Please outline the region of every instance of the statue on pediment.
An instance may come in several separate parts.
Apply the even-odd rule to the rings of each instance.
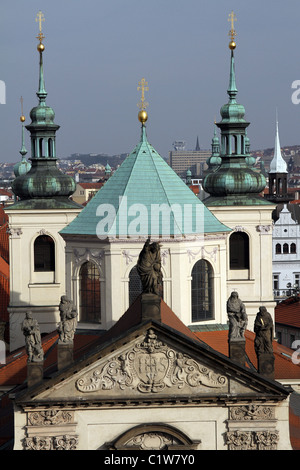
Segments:
[[[25,341],[26,351],[28,355],[28,362],[42,362],[44,355],[42,344],[40,330],[37,320],[33,318],[32,311],[27,311],[25,317],[25,318],[21,326],[22,331],[25,337]]]
[[[227,302],[227,313],[229,321],[229,340],[239,340],[244,339],[244,333],[247,327],[248,322],[248,318],[246,313],[246,309],[244,304],[239,297],[238,293],[235,291],[233,291],[230,296]]]
[[[262,353],[273,353],[273,347],[272,343],[274,332],[273,320],[270,314],[264,306],[260,306],[254,324],[254,331],[256,334],[254,345],[257,356]]]
[[[156,295],[161,296],[162,284],[161,259],[160,250],[160,246],[158,242],[150,243],[150,238],[148,238],[144,245],[143,249],[140,253],[137,264],[137,270],[141,280],[143,291],[143,293],[151,293]]]
[[[60,316],[61,321],[60,322],[57,329],[60,337],[60,341],[64,343],[71,343],[73,340],[77,325],[77,312],[75,307],[72,301],[68,299],[67,295],[63,295],[60,302],[59,306]]]

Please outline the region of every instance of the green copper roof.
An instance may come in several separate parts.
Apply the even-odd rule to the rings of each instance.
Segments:
[[[113,230],[110,231],[110,235],[120,237],[138,235],[143,236],[154,235],[161,236],[169,234],[172,236],[194,234],[200,226],[199,233],[224,232],[231,230],[222,224],[202,203],[151,145],[147,139],[145,127],[142,125],[141,139],[137,146],[74,220],[59,233],[64,234],[78,234],[95,235],[105,217],[104,212],[105,206],[109,211],[112,205],[115,211]],[[164,217],[156,217],[158,207],[173,210],[169,212],[169,225]]]

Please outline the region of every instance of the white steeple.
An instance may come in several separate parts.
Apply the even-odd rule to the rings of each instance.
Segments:
[[[278,128],[278,124],[277,111],[276,114],[276,129],[275,142],[274,155],[272,160],[270,164],[270,168],[269,172],[272,173],[287,173],[287,164],[283,158],[281,152],[281,151]]]

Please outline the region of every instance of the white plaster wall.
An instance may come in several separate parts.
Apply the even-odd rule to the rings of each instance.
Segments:
[[[76,209],[68,211],[63,210],[33,211],[19,211],[6,209],[9,219],[10,236],[9,240],[10,262],[10,302],[9,306],[10,320],[10,347],[11,351],[25,344],[23,335],[21,331],[21,324],[25,316],[26,311],[32,310],[34,317],[38,320],[41,332],[50,332],[54,330],[59,319],[58,308],[60,296],[65,294],[65,243],[59,232],[76,217],[80,210]],[[55,245],[55,272],[45,272],[40,273],[34,272],[34,256],[33,249],[35,238],[41,234],[47,234],[53,238]]]
[[[271,205],[265,206],[222,206],[208,207],[221,222],[233,230],[246,232],[249,236],[250,266],[249,270],[242,271],[229,269],[229,236],[227,240],[227,266],[226,270],[227,286],[227,290],[226,294],[228,299],[230,293],[234,290],[238,292],[241,299],[245,304],[248,317],[248,329],[252,330],[256,315],[260,306],[265,306],[274,319],[275,304],[273,294],[272,263],[272,212],[275,206]]]

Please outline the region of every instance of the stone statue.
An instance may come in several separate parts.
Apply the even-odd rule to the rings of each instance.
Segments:
[[[75,308],[73,302],[68,299],[67,296],[63,295],[60,302],[59,306],[60,316],[61,321],[60,322],[57,329],[60,337],[60,341],[66,343],[70,343],[73,341],[76,328],[77,324],[77,313]]]
[[[229,340],[235,340],[244,339],[244,333],[247,327],[248,320],[245,307],[243,303],[239,298],[238,293],[233,291],[227,301],[227,313],[229,321]]]
[[[161,263],[160,248],[159,243],[155,242],[150,244],[150,239],[148,238],[144,245],[143,249],[140,253],[137,264],[137,270],[141,280],[143,291],[143,293],[152,293],[161,297],[162,281]]]
[[[254,331],[256,335],[254,343],[255,350],[257,355],[261,353],[268,353],[273,354],[273,347],[272,343],[274,330],[273,324],[273,320],[270,314],[264,306],[260,306],[254,324]]]
[[[28,311],[22,324],[21,328],[23,333],[25,337],[25,341],[26,351],[28,355],[28,362],[39,362],[43,361],[44,354],[42,346],[41,337],[39,326],[37,320],[33,319],[32,312]]]

